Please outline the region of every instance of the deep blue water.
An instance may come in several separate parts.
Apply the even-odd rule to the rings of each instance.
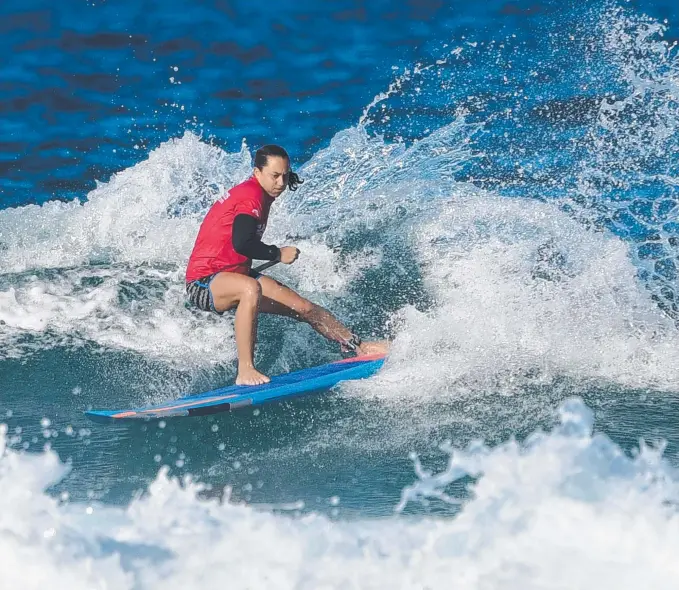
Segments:
[[[54,198],[83,198],[95,183],[143,159],[149,150],[186,129],[195,129],[230,151],[237,149],[244,138],[252,148],[266,141],[285,144],[297,162],[305,161],[337,132],[358,120],[364,107],[393,80],[393,66],[408,67],[443,55],[442,46],[459,40],[504,44],[504,50],[484,51],[453,65],[455,83],[444,95],[427,97],[412,108],[415,120],[400,121],[405,136],[419,136],[426,127],[449,118],[458,106],[490,100],[483,113],[503,108],[508,90],[502,79],[507,67],[512,67],[511,90],[530,87],[530,106],[552,100],[585,100],[601,89],[593,86],[584,91],[578,86],[588,74],[568,64],[581,48],[561,44],[544,60],[549,38],[563,28],[576,32],[594,18],[587,13],[602,3],[579,3],[576,10],[555,2],[490,2],[480,5],[454,1],[291,2],[275,8],[243,2],[91,2],[68,0],[55,4],[38,1],[19,3],[9,0],[0,7],[3,58],[0,62],[2,136],[0,147],[2,205],[7,207]],[[670,33],[676,34],[677,6],[669,1],[627,3],[659,20],[669,19]],[[526,79],[528,69],[542,65],[539,79]]]
[[[679,354],[677,274],[679,207],[679,7],[673,2],[448,2],[437,0],[287,2],[5,2],[0,7],[0,411],[11,451],[0,456],[0,548],[19,565],[0,574],[6,584],[29,563],[49,579],[73,577],[72,587],[175,588],[208,572],[207,583],[243,588],[416,587],[552,587],[673,587],[676,532]],[[300,246],[300,262],[271,272],[364,334],[393,339],[394,350],[379,377],[316,397],[210,417],[105,428],[85,420],[82,410],[144,404],[224,385],[234,377],[233,323],[184,307],[182,274],[201,219],[215,198],[249,173],[253,149],[269,141],[285,145],[306,183],[276,204],[266,239]],[[338,351],[307,327],[267,316],[260,323],[257,363],[264,371],[283,372],[339,358]],[[197,495],[174,488],[160,471],[206,485]],[[211,509],[202,499],[229,496],[250,508]],[[249,579],[258,563],[275,577]],[[22,580],[26,588],[39,587],[39,577]],[[50,448],[69,468],[62,474]],[[107,570],[109,554],[122,560]],[[126,587],[117,569],[134,579]]]

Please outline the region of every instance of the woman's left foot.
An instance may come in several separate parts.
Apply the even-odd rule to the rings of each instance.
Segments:
[[[389,350],[390,344],[389,340],[383,340],[379,341],[370,341],[362,342],[359,346],[356,352],[357,356],[373,355],[380,354],[387,354]]]

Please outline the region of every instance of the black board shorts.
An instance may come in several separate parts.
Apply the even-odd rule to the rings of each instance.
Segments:
[[[210,285],[212,281],[218,273],[213,274],[193,281],[186,285],[186,292],[189,302],[203,311],[216,313],[220,316],[224,312],[219,312],[215,309],[212,294],[210,289]],[[251,270],[247,275],[258,280],[262,275],[259,273]]]

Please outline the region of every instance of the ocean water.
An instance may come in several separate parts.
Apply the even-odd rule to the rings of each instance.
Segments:
[[[240,2],[34,2],[1,5],[0,150],[0,588],[9,588],[399,588],[540,589],[677,587],[679,536],[679,352],[677,272],[679,237],[679,66],[676,43],[679,8],[670,2],[493,2],[473,7],[453,2],[282,2],[270,7]],[[276,201],[265,239],[299,246],[300,261],[270,273],[329,309],[362,334],[393,339],[393,350],[379,375],[315,396],[216,416],[111,426],[89,423],[82,410],[156,402],[226,384],[236,376],[233,324],[184,306],[183,271],[201,220],[213,200],[250,173],[254,149],[265,140],[285,144],[305,184]],[[272,375],[339,358],[339,351],[305,326],[266,316],[260,322],[257,362]]]

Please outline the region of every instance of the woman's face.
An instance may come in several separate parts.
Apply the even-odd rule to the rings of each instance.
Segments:
[[[266,165],[260,170],[259,168],[254,168],[254,174],[264,191],[271,197],[275,199],[284,191],[287,186],[290,166],[288,159],[276,156],[268,156]]]

